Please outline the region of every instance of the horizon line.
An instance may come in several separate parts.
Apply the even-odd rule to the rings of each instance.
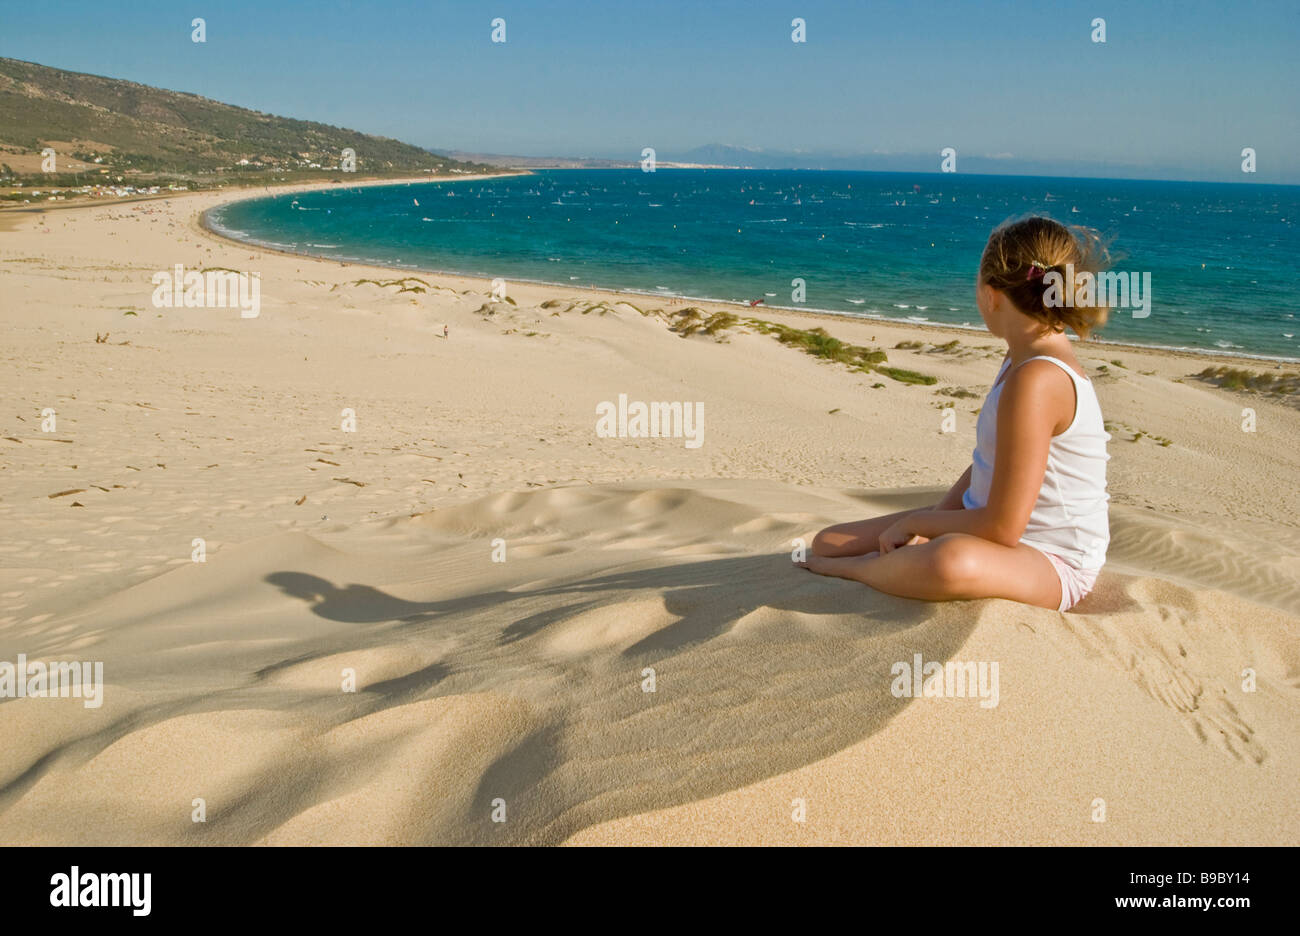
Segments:
[[[887,175],[966,176],[1015,179],[1043,179],[1069,181],[1132,182],[1174,184],[1199,184],[1233,186],[1240,184],[1261,186],[1300,187],[1300,182],[1269,182],[1261,181],[1241,182],[1207,179],[1138,178],[1123,176],[1087,176],[999,173],[974,171],[948,173],[925,170],[898,169],[892,170],[823,168],[819,167],[753,167],[733,165],[672,165],[672,159],[657,164],[656,171],[740,171],[763,172],[830,172]],[[623,166],[541,166],[505,165],[493,168],[527,172],[552,171],[640,171],[635,163]],[[528,159],[571,159],[577,162],[581,157],[520,157]],[[466,151],[441,151],[483,156],[494,157],[500,155],[487,153],[471,154]],[[602,157],[583,157],[597,160]],[[432,179],[428,181],[444,181],[439,179]]]

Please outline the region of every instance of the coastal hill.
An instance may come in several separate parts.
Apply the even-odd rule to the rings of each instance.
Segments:
[[[0,184],[12,185],[15,179],[73,184],[94,181],[95,177],[184,180],[198,185],[260,183],[272,173],[276,180],[295,180],[339,172],[343,149],[355,149],[357,175],[386,175],[480,171],[486,167],[439,156],[412,144],[313,121],[287,118],[229,105],[193,94],[152,87],[128,81],[68,71],[7,58],[0,60]],[[41,173],[41,152],[48,146],[57,152],[57,179]]]

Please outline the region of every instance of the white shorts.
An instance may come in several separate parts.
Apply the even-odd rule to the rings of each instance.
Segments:
[[[1080,570],[1070,565],[1058,556],[1044,551],[1043,553],[1053,566],[1060,580],[1061,588],[1061,602],[1058,610],[1064,612],[1070,609],[1090,593],[1095,585],[1098,574],[1097,570]]]

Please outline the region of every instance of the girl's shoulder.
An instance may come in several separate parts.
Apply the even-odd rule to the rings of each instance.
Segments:
[[[1070,371],[1079,376],[1078,372],[1066,362],[1054,357],[1040,356],[1025,360],[1011,369],[1004,381],[1008,386],[1040,386],[1044,384],[1061,382],[1069,384],[1065,372]]]
[[[1069,367],[1057,359],[1036,358],[1023,362],[1009,373],[1004,380],[1004,390],[999,407],[999,415],[1012,414],[1011,418],[1035,421],[1044,417],[1053,427],[1053,435],[1058,434],[1072,421],[1077,405],[1075,384],[1064,371]]]
[[[1072,375],[1086,381],[1089,379],[1082,365],[1073,354],[1064,355],[1038,354],[1025,359],[1012,370],[1019,371],[1032,364],[1037,366],[1041,362],[1040,370],[1050,373],[1046,368],[1054,368],[1068,372]]]

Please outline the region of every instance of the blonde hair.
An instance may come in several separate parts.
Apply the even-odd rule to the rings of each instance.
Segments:
[[[1080,226],[1067,226],[1044,216],[1031,217],[1005,222],[992,232],[980,260],[979,280],[1004,294],[1020,312],[1040,322],[1050,331],[1063,332],[1067,326],[1082,338],[1105,325],[1108,309],[1105,305],[1067,307],[1058,302],[1048,303],[1049,286],[1046,273],[1056,272],[1065,278],[1067,264],[1072,264],[1075,273],[1086,271],[1096,273],[1108,266],[1111,259],[1109,249],[1096,230]]]

